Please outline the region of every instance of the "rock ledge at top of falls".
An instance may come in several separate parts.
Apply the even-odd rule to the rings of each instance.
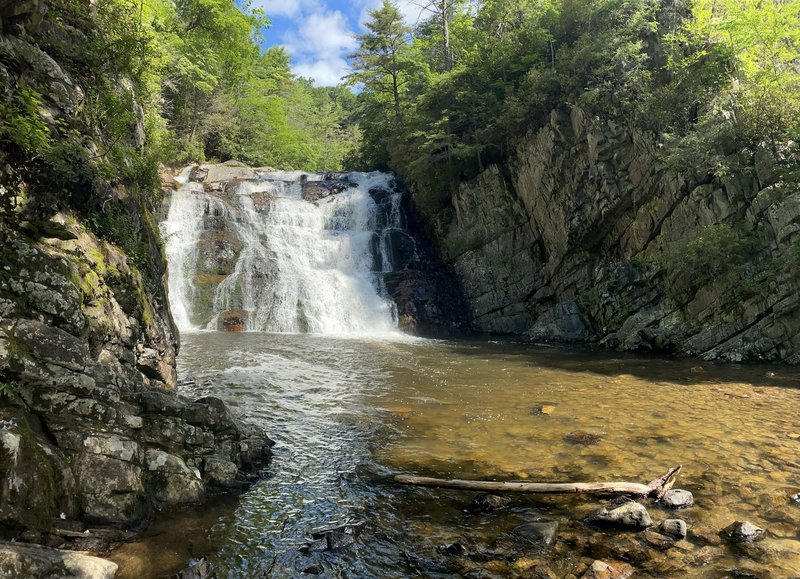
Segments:
[[[491,166],[473,180],[461,184],[449,207],[435,216],[436,243],[447,264],[453,268],[469,307],[469,327],[480,332],[526,336],[532,340],[597,343],[624,351],[660,351],[712,360],[800,363],[800,277],[797,273],[796,249],[800,240],[800,191],[794,181],[781,181],[783,175],[792,175],[800,164],[800,150],[794,143],[739,152],[726,159],[732,170],[709,183],[694,183],[686,176],[665,166],[653,136],[615,121],[595,118],[574,106],[569,114],[553,110],[549,124],[522,140],[512,159],[503,166]],[[728,251],[716,251],[715,241],[727,232],[733,244],[746,239],[747,255],[744,264],[724,264]],[[687,249],[700,248],[693,267]]]
[[[48,228],[62,231],[58,237],[36,236],[0,225],[0,384],[0,527],[3,537],[42,542],[51,528],[73,520],[88,524],[132,526],[146,518],[157,507],[200,502],[211,492],[246,486],[268,460],[272,443],[265,433],[235,417],[219,398],[191,400],[175,392],[177,337],[163,290],[145,280],[118,248],[93,236],[73,215],[58,214]]]

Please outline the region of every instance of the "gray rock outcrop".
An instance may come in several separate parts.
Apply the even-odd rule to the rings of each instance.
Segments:
[[[446,262],[454,269],[469,307],[469,326],[481,332],[524,335],[533,340],[598,342],[619,350],[662,351],[720,360],[800,362],[800,279],[797,275],[796,248],[800,240],[800,192],[794,184],[780,180],[782,173],[800,163],[796,146],[737,153],[726,160],[732,169],[725,175],[698,181],[664,165],[654,137],[616,122],[590,118],[576,106],[569,115],[553,112],[548,125],[524,139],[507,165],[489,167],[475,179],[461,184],[448,208],[434,216],[438,246]]]
[[[132,524],[145,518],[155,507],[201,502],[210,490],[241,487],[268,458],[271,443],[264,433],[240,421],[215,397],[192,401],[175,393],[177,337],[162,293],[154,291],[117,248],[96,238],[70,216],[57,216],[69,236],[34,239],[19,231],[0,226],[3,268],[0,272],[0,377],[3,395],[0,400],[0,526],[8,533],[47,530],[59,515],[92,523]]]

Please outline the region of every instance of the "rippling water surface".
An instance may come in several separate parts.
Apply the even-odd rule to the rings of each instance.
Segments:
[[[207,555],[221,577],[286,577],[314,575],[329,577],[532,577],[546,569],[555,577],[580,576],[593,558],[628,560],[643,577],[725,577],[739,571],[760,577],[800,576],[800,508],[789,500],[800,488],[800,374],[785,368],[717,366],[678,361],[502,342],[368,341],[299,335],[203,332],[184,336],[179,365],[184,393],[195,397],[212,394],[225,400],[235,413],[264,426],[277,443],[267,476],[234,502],[176,513],[155,524],[145,538],[116,552],[124,576],[157,576],[185,565],[189,557]],[[581,522],[604,501],[594,497],[514,497],[511,509],[491,514],[472,514],[467,508],[474,493],[403,487],[391,481],[392,472],[412,472],[431,476],[541,481],[649,481],[677,464],[685,465],[677,486],[693,491],[697,506],[676,514],[689,524],[691,536],[665,551],[648,546],[642,533],[599,533]],[[355,545],[333,552],[302,552],[312,532],[359,521],[367,524]],[[559,522],[558,538],[550,548],[535,550],[510,540],[507,533],[519,524],[540,519]],[[768,529],[768,538],[749,549],[736,549],[721,542],[716,533],[732,522],[745,519]],[[455,542],[465,545],[466,556],[442,555],[436,547]],[[656,523],[675,514],[650,505],[649,509]]]

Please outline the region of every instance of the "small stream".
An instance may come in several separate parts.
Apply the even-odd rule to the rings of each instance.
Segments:
[[[207,556],[220,577],[542,577],[580,577],[592,559],[624,560],[636,567],[636,577],[790,577],[800,575],[800,508],[789,499],[800,490],[800,372],[785,368],[718,366],[694,362],[503,342],[358,339],[292,334],[198,332],[185,334],[178,368],[185,395],[216,395],[232,406],[233,412],[265,427],[278,444],[265,478],[239,497],[225,499],[204,508],[166,514],[137,542],[123,546],[112,557],[121,564],[120,577],[158,577],[185,567],[191,557]],[[678,463],[684,465],[677,486],[694,492],[695,507],[675,513],[648,504],[655,523],[677,516],[689,523],[689,537],[664,550],[648,545],[642,533],[609,533],[591,529],[582,521],[604,502],[596,497],[514,497],[510,509],[479,515],[467,509],[475,493],[405,487],[391,481],[392,472],[407,472],[442,477],[543,481],[649,481]],[[312,532],[360,521],[367,523],[355,544],[339,550],[303,552]],[[766,539],[744,550],[719,540],[718,531],[736,520],[746,520],[769,530]],[[558,521],[556,540],[546,549],[518,543],[508,533],[523,522]],[[459,554],[445,554],[440,547],[457,542],[465,547]]]

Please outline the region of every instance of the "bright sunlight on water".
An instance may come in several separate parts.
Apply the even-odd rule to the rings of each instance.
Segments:
[[[508,342],[362,341],[304,335],[205,333],[186,335],[178,365],[185,393],[194,396],[213,394],[230,404],[234,412],[264,426],[277,443],[266,478],[239,497],[238,503],[205,508],[203,513],[175,513],[152,527],[147,537],[114,553],[123,577],[157,576],[186,566],[189,557],[208,556],[220,577],[284,577],[312,575],[331,577],[529,577],[546,571],[557,577],[580,576],[595,557],[633,563],[639,577],[723,577],[735,572],[761,577],[800,576],[800,508],[789,500],[800,488],[800,464],[796,459],[800,445],[800,373],[786,368],[715,366],[698,367],[696,362],[555,348]],[[541,497],[515,495],[509,509],[479,515],[467,509],[475,493],[400,486],[390,476],[398,472],[473,479],[548,481],[626,481],[646,483],[679,463],[684,467],[676,486],[694,492],[696,506],[676,512],[647,504],[654,521],[678,517],[689,523],[689,538],[664,551],[647,544],[643,533],[610,533],[589,528],[583,520],[606,501],[592,496]],[[335,551],[305,550],[312,532],[360,521],[367,523],[354,545]],[[509,532],[522,523],[541,520],[559,522],[555,541],[546,549],[527,547],[509,539]],[[737,520],[747,520],[768,530],[768,538],[744,550],[725,544],[717,532]],[[449,555],[441,547],[456,542],[465,548]]]

